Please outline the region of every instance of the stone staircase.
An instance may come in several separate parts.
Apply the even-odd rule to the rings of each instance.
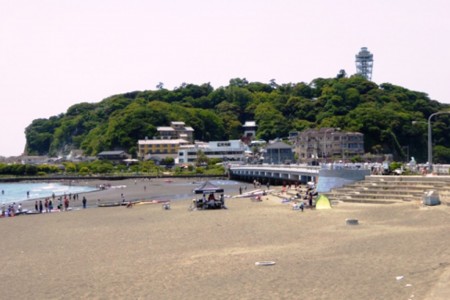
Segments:
[[[324,194],[333,202],[338,201],[360,203],[371,203],[386,204],[415,201],[419,202],[423,200],[425,193],[431,190],[438,191],[442,204],[450,205],[450,176],[392,176],[373,175],[366,176],[364,180],[353,183],[340,188],[334,189],[329,192]]]

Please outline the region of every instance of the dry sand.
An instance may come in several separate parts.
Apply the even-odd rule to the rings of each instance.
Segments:
[[[65,212],[0,219],[2,229],[0,294],[2,299],[435,299],[449,299],[448,282],[450,278],[450,252],[449,248],[450,208],[446,206],[422,207],[415,203],[383,205],[339,204],[328,210],[293,211],[289,204],[282,204],[279,197],[265,196],[262,202],[253,202],[245,198],[227,199],[228,210],[188,211],[190,200],[172,202],[170,210],[163,210],[160,204],[135,205],[131,208],[120,207],[94,208]],[[86,194],[92,207],[99,197],[102,201],[117,200],[121,192],[130,198],[147,197],[150,189],[157,195],[189,192],[193,187],[180,188],[160,180],[148,185],[144,196],[143,182],[124,181],[125,188],[119,192],[110,190]],[[257,261],[275,261],[273,266],[254,266]],[[360,225],[346,225],[346,218],[357,218]]]

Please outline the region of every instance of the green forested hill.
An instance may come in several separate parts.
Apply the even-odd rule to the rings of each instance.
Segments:
[[[66,112],[48,119],[36,119],[26,128],[27,154],[46,154],[55,155],[79,148],[92,155],[104,150],[122,149],[135,155],[138,139],[154,136],[157,126],[167,126],[172,121],[183,121],[195,129],[195,139],[204,141],[234,139],[240,138],[244,121],[255,120],[258,125],[257,137],[265,140],[287,136],[290,131],[316,127],[339,127],[343,130],[365,133],[365,152],[380,153],[394,153],[397,159],[405,159],[406,151],[420,161],[426,160],[427,142],[427,118],[432,113],[450,108],[449,106],[429,99],[425,93],[417,92],[387,83],[378,85],[359,76],[328,78],[318,78],[309,83],[298,83],[278,84],[273,80],[268,84],[248,81],[239,78],[230,80],[229,85],[215,89],[209,84],[198,85],[186,84],[172,90],[162,89],[132,92],[109,97],[98,103],[82,103],[71,106]],[[433,135],[435,162],[450,162],[450,115],[442,115],[433,119]]]

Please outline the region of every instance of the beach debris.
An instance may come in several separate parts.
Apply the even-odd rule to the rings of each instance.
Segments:
[[[255,266],[271,266],[277,264],[273,261],[258,261],[260,262],[255,262]]]
[[[411,287],[412,285],[413,284],[409,284],[409,283],[404,286],[406,287]]]
[[[396,280],[399,281],[403,279],[405,277],[403,276],[396,276]]]
[[[357,225],[359,224],[358,219],[346,219],[346,224],[349,225]]]

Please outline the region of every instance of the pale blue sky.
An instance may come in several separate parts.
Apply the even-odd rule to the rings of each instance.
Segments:
[[[153,90],[160,81],[170,90],[184,82],[198,84],[210,82],[214,87],[227,85],[229,79],[238,77],[268,83],[273,78],[277,83],[310,82],[317,77],[334,77],[341,68],[349,74],[355,74],[355,54],[365,45],[374,55],[374,67],[372,80],[378,84],[387,82],[425,93],[438,102],[450,103],[450,43],[450,0],[309,0],[222,0],[83,0],[0,0],[0,84],[1,98],[0,137],[0,155],[20,155],[25,145],[24,129],[36,118],[45,118],[65,112],[71,105],[81,102],[98,102],[110,95],[138,90]]]

